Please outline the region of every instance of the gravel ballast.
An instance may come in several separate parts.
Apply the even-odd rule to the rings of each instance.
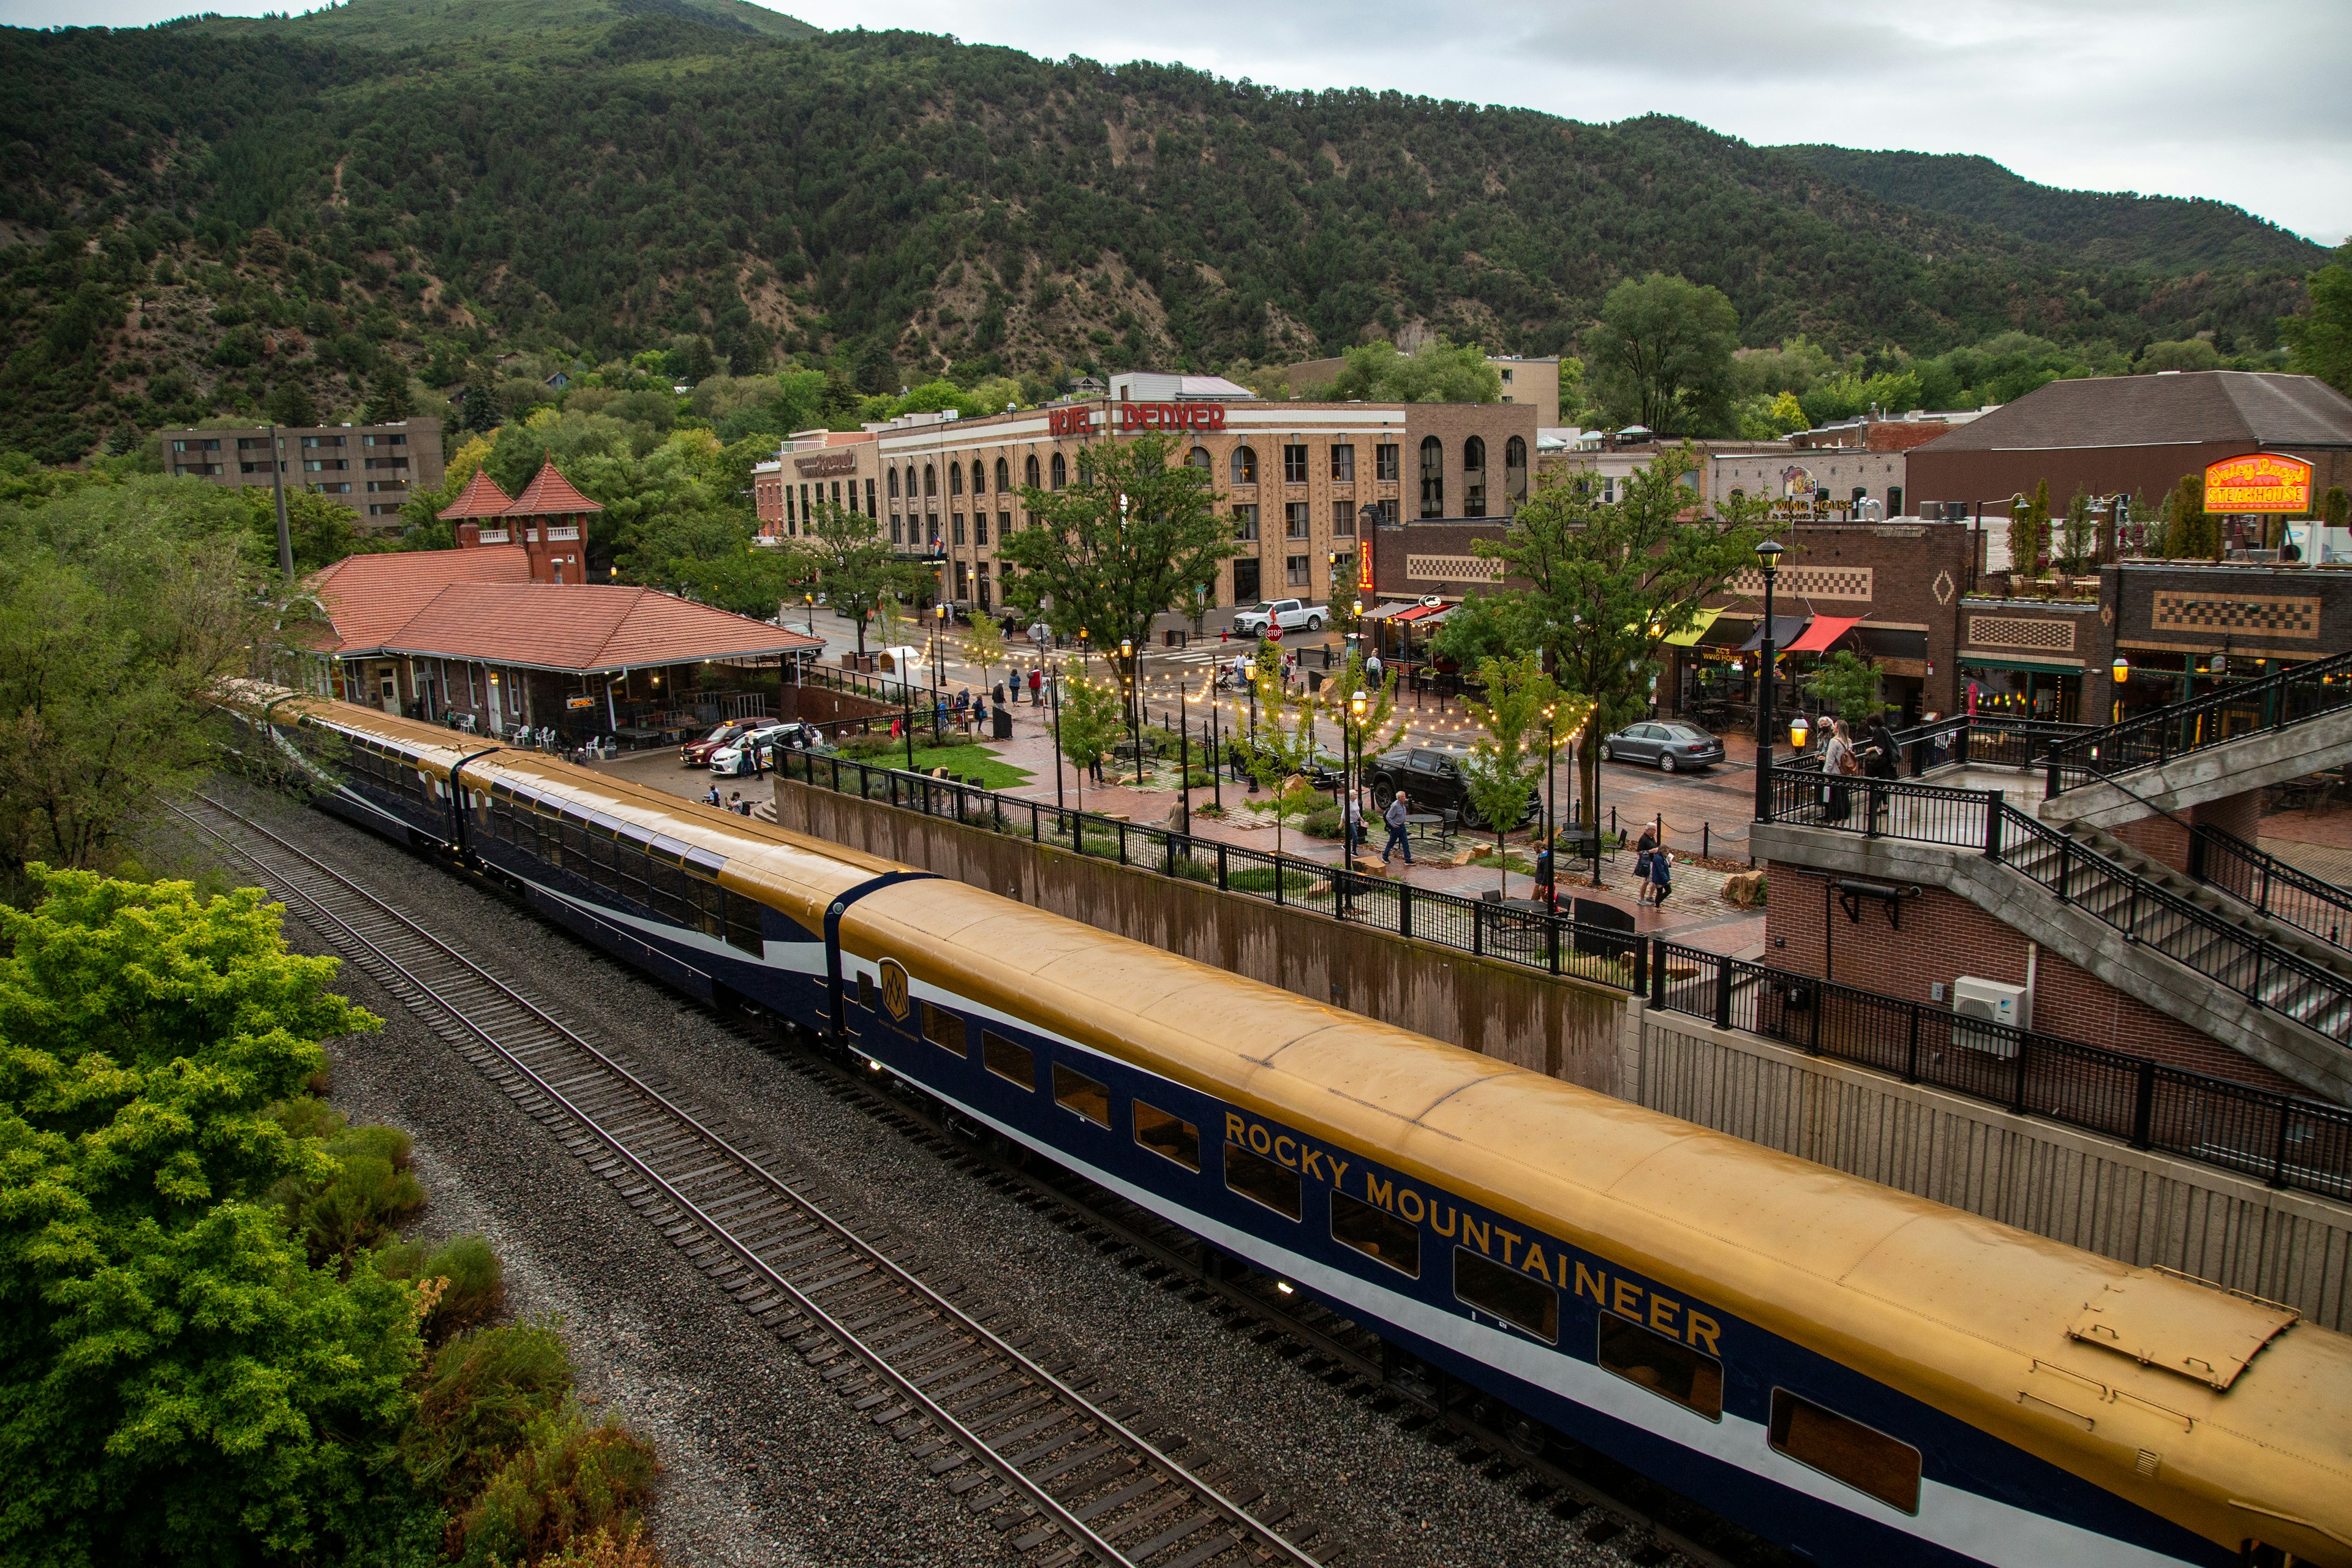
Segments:
[[[1647,1534],[1636,1530],[1602,1545],[1459,1461],[1186,1301],[1104,1258],[1093,1247],[833,1097],[722,1022],[490,892],[334,819],[251,791],[234,803],[404,910],[597,1043],[784,1151],[816,1200],[887,1225],[934,1277],[960,1276],[1103,1379],[1096,1393],[1128,1390],[1280,1499],[1323,1520],[1369,1565],[1629,1563]],[[510,1310],[562,1315],[587,1395],[656,1443],[667,1471],[650,1528],[665,1552],[678,1563],[1013,1563],[1019,1556],[887,1435],[850,1410],[791,1349],[768,1334],[551,1134],[356,967],[346,965],[341,988],[387,1021],[383,1031],[333,1044],[332,1100],[348,1117],[404,1126],[416,1137],[416,1172],[433,1198],[417,1235],[484,1234],[505,1261]],[[309,952],[332,949],[292,919],[289,942]]]

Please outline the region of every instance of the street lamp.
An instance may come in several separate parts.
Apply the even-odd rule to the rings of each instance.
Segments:
[[[804,603],[807,617],[807,628],[809,635],[814,636],[814,593],[804,593]]]
[[[1772,717],[1776,651],[1773,621],[1773,595],[1779,561],[1785,548],[1776,541],[1769,539],[1755,546],[1755,553],[1764,582],[1763,616],[1756,730],[1757,744],[1755,815],[1758,821],[1769,821],[1771,816]]]
[[[1792,750],[1801,752],[1805,750],[1810,737],[1810,727],[1806,716],[1801,711],[1792,720],[1790,730],[1790,740]]]
[[[931,720],[933,727],[935,745],[943,742],[940,727],[940,694],[943,679],[944,628],[951,607],[943,601],[935,606],[935,623],[932,633],[933,664],[932,707]]]
[[[1134,672],[1134,647],[1131,638],[1122,637],[1118,650],[1120,669],[1130,727],[1130,734],[1138,788],[1145,783],[1140,742],[1137,701],[1137,684]],[[1122,513],[1125,500],[1122,496]]]
[[[1362,675],[1360,666],[1357,672],[1358,686],[1349,701],[1349,713],[1352,722],[1351,734],[1343,737],[1343,763],[1352,747],[1352,769],[1342,768],[1348,774],[1348,798],[1342,812],[1343,828],[1349,837],[1349,859],[1362,847],[1355,837],[1363,829],[1360,816],[1362,788],[1361,758],[1363,726],[1369,709],[1368,694],[1361,685]]]

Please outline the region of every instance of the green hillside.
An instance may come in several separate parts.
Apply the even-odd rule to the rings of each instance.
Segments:
[[[1224,369],[1423,331],[1517,353],[1572,352],[1610,286],[1662,270],[1723,289],[1754,346],[1805,337],[1863,373],[2021,331],[2086,363],[2206,332],[2226,355],[2265,347],[2301,298],[2300,252],[2180,268],[2159,233],[2086,267],[2083,247],[1832,178],[1810,161],[1658,116],[1604,125],[1372,91],[1283,92],[1174,67],[1059,61],[904,32],[823,34],[737,0],[361,0],[290,20],[198,19],[128,32],[0,30],[0,442],[61,458],[164,422],[247,409],[289,379],[337,406],[390,362],[445,386],[527,350],[599,361],[699,335],[739,374],[794,363],[877,392],[934,377],[1157,366]]]
[[[1811,168],[1889,201],[1979,223],[2017,237],[2071,252],[2095,265],[2188,273],[2210,268],[2314,268],[2328,256],[2324,247],[2226,203],[2210,200],[2065,190],[2031,183],[1988,158],[1970,155],[1861,151],[1824,145],[1791,145],[1779,149]]]

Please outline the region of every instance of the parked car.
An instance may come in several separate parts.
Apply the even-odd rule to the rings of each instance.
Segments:
[[[1272,601],[1263,601],[1252,607],[1237,613],[1234,626],[1236,634],[1244,636],[1265,636],[1274,627],[1282,631],[1301,630],[1318,633],[1330,616],[1327,606],[1307,605],[1296,597]]]
[[[810,724],[789,721],[765,725],[746,733],[714,753],[709,763],[713,773],[719,776],[743,776],[755,773],[753,759],[756,751],[759,768],[773,769],[777,751],[834,751],[819,729]]]
[[[721,723],[702,738],[687,742],[680,749],[681,764],[689,767],[709,765],[715,752],[732,742],[754,726],[756,721],[738,720]]]
[[[1383,813],[1400,789],[1407,795],[1409,808],[1412,813],[1454,811],[1463,824],[1476,826],[1483,821],[1470,799],[1466,782],[1453,753],[1426,748],[1405,748],[1383,754],[1369,766],[1374,808]],[[1522,826],[1541,812],[1541,792],[1531,787],[1525,808],[1512,826]]]
[[[1653,763],[1667,773],[1685,768],[1701,768],[1723,761],[1727,752],[1721,740],[1697,725],[1685,721],[1656,721],[1635,723],[1604,738],[1599,748],[1600,760]]]

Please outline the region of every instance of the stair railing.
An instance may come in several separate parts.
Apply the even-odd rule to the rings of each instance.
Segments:
[[[2352,652],[2346,652],[2192,699],[2168,704],[2092,731],[2056,742],[2047,752],[2045,794],[2051,799],[2071,789],[2252,734],[2290,727],[2352,705]]]

